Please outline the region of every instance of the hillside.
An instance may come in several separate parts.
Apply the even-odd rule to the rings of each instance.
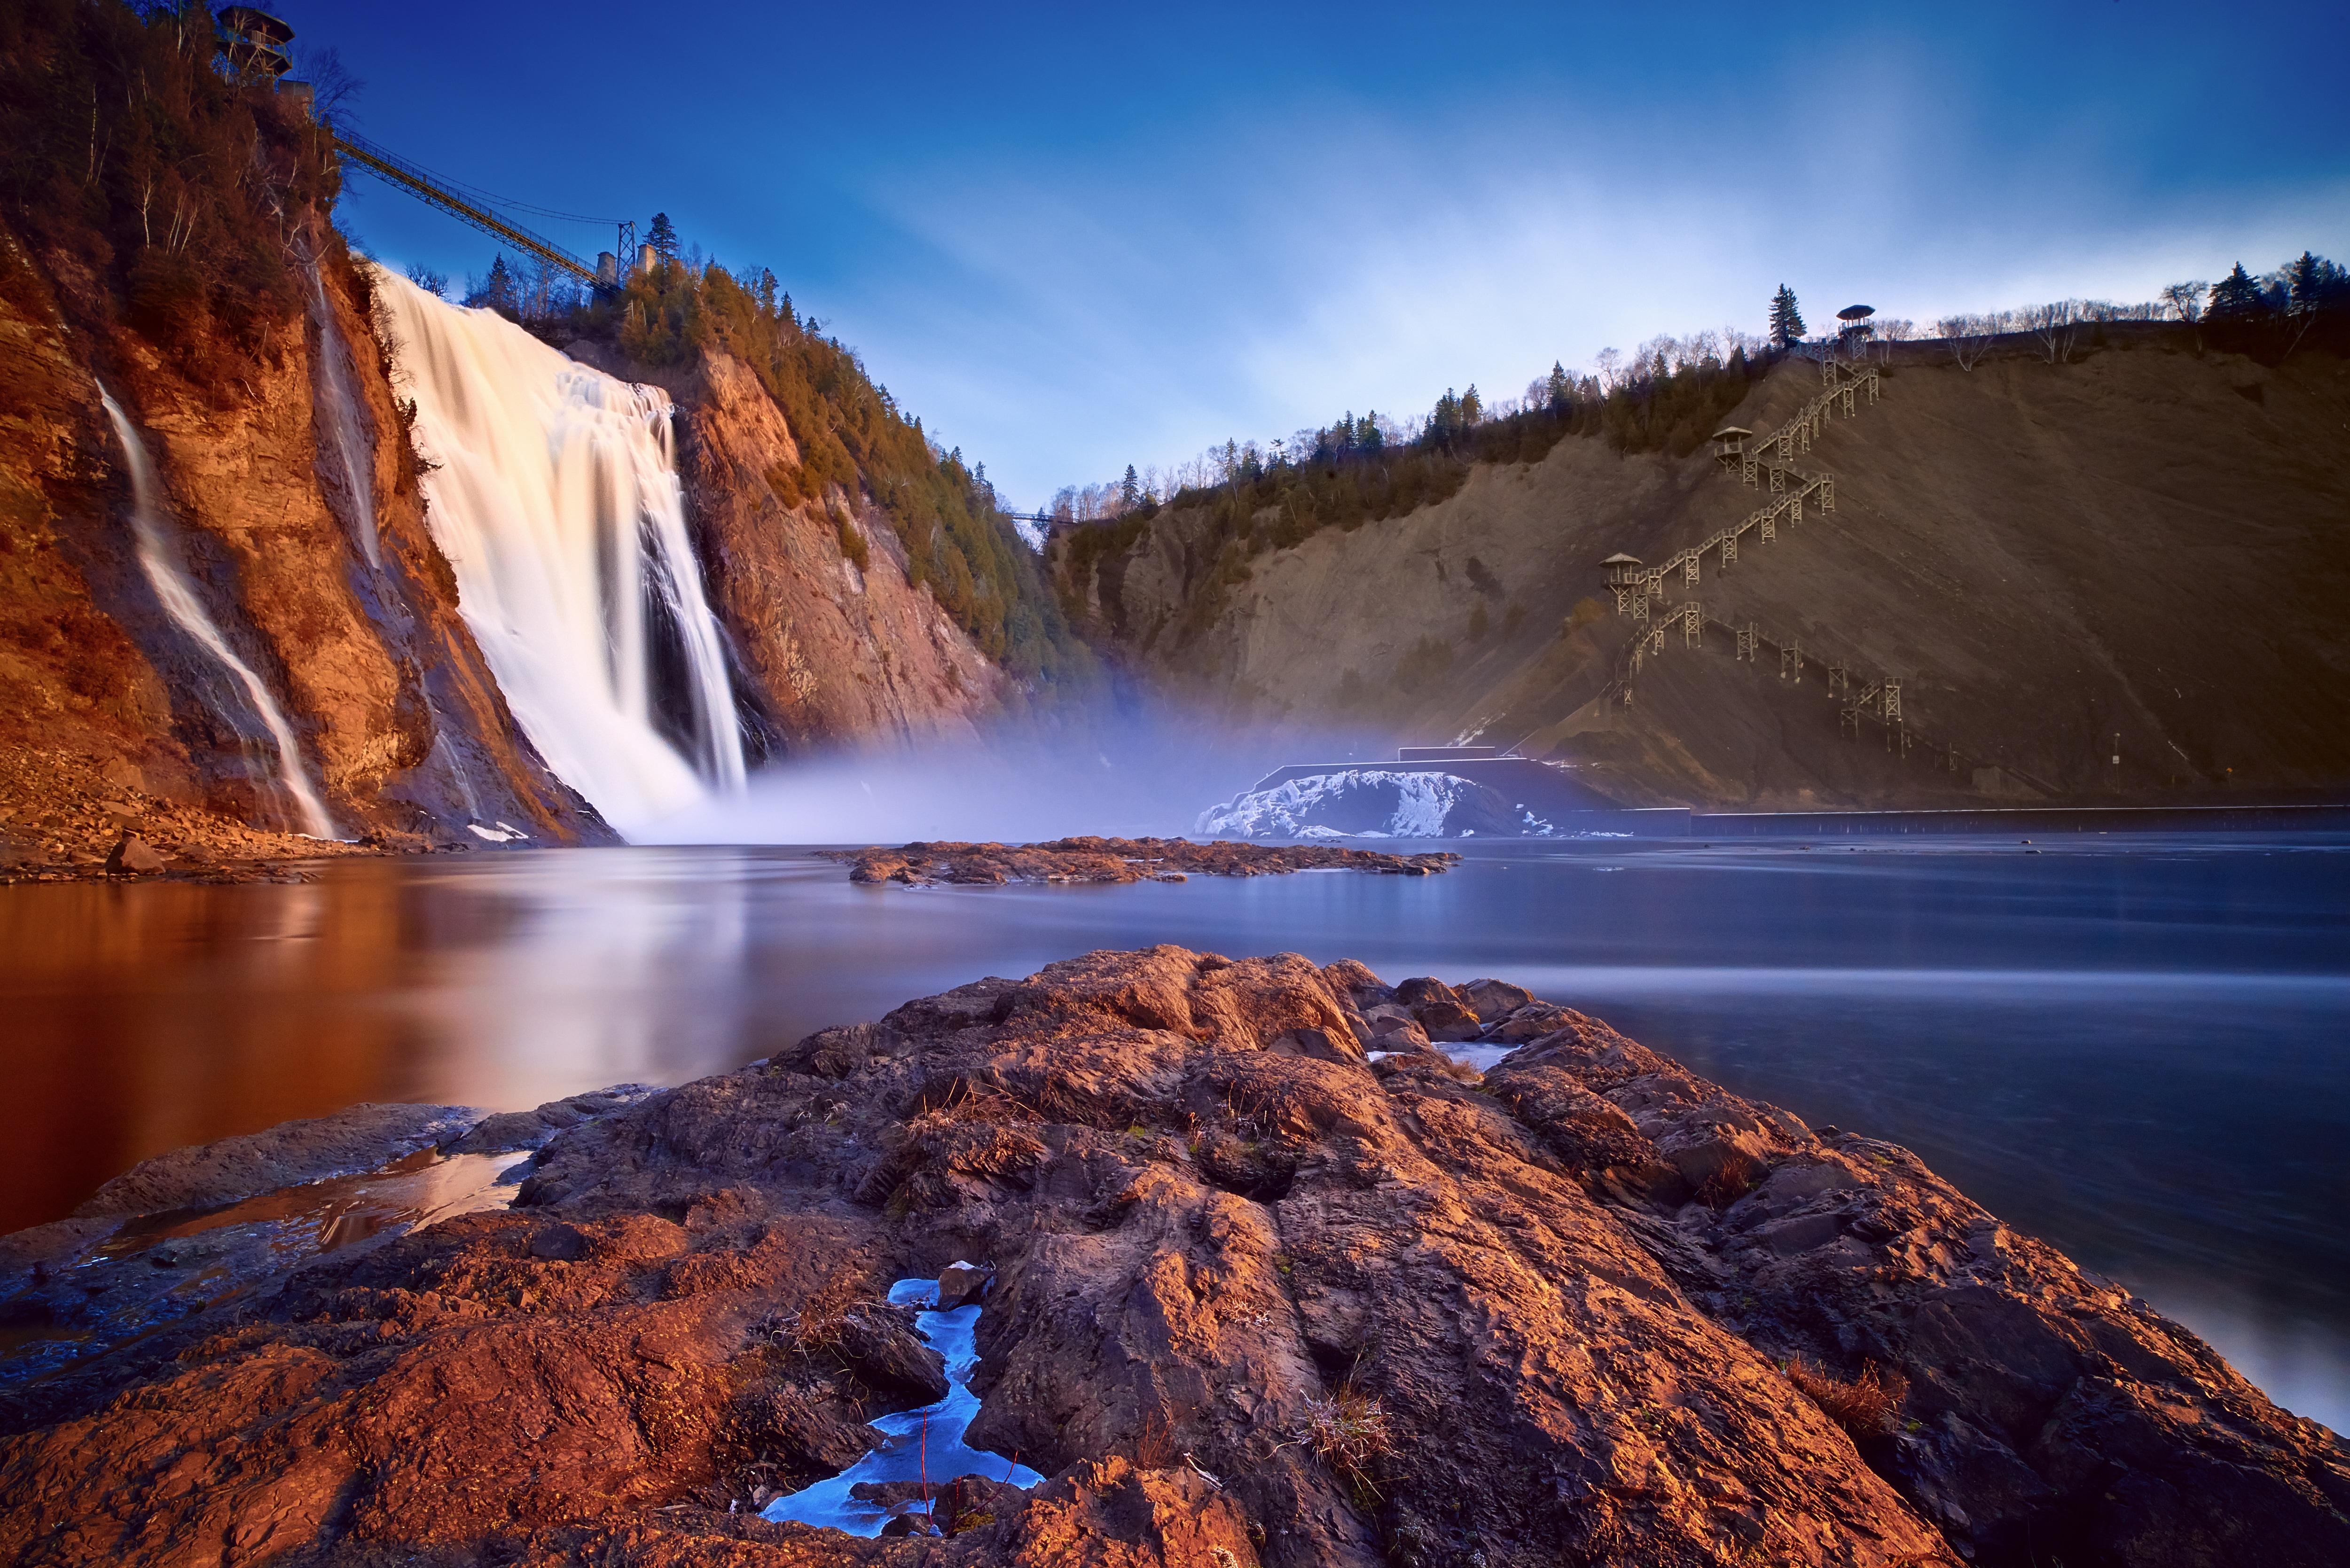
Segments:
[[[2059,365],[2012,341],[1966,372],[1938,345],[1899,345],[1880,372],[1879,397],[1833,413],[1795,469],[1834,476],[1835,510],[1782,524],[1775,544],[1746,533],[1733,566],[1708,554],[1694,587],[1672,572],[1656,616],[1697,599],[1707,625],[1695,649],[1679,626],[1631,673],[1632,618],[1618,613],[1601,560],[1620,550],[1655,566],[1768,501],[1708,453],[1619,452],[1601,440],[1570,435],[1533,463],[1476,463],[1455,494],[1398,517],[1322,532],[1234,565],[1204,508],[1181,506],[1127,523],[1096,561],[1055,540],[1056,579],[1074,615],[1123,659],[1237,720],[1307,728],[1340,722],[1404,742],[1476,737],[1584,763],[1618,799],[1763,806],[1926,805],[2009,798],[2168,800],[2328,790],[2350,779],[2350,671],[2339,607],[2350,584],[2350,366],[2307,348],[2271,366],[2173,327],[2116,328]],[[1820,366],[1790,358],[1759,379],[1725,422],[1768,433],[1822,389]],[[1875,711],[1847,738],[1826,675],[1840,660],[1858,691],[1882,676],[1898,678],[1909,751],[1891,749]],[[1758,663],[1742,663],[1733,628],[1753,624],[1765,640]],[[1800,642],[1803,680],[1782,678],[1781,645]]]

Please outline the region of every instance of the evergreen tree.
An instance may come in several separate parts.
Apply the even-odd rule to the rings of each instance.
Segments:
[[[1547,381],[1547,400],[1549,408],[1555,412],[1565,412],[1571,398],[1571,387],[1562,363],[1555,361]]]
[[[1383,438],[1375,412],[1367,411],[1356,425],[1353,444],[1358,450],[1367,453],[1377,453],[1383,449]]]
[[[1461,400],[1461,417],[1463,427],[1472,427],[1479,422],[1482,410],[1482,403],[1473,382]]]
[[[487,277],[470,290],[465,301],[468,306],[491,308],[509,317],[517,316],[519,308],[519,292],[514,272],[502,254],[495,257]]]
[[[2350,277],[2341,265],[2305,250],[2302,256],[2287,264],[2283,270],[2292,311],[2297,315],[2309,315],[2337,306],[2344,298],[2345,279]]]
[[[1789,348],[1805,335],[1806,327],[1798,309],[1796,296],[1783,283],[1774,296],[1771,306],[1769,330],[1772,342],[1782,350]]]
[[[1128,464],[1120,484],[1120,498],[1122,508],[1132,509],[1140,503],[1140,488],[1138,472],[1132,464]]]
[[[2229,275],[2213,287],[2207,312],[2209,318],[2214,321],[2253,318],[2266,313],[2265,295],[2259,281],[2248,275],[2239,261]]]
[[[675,261],[681,253],[678,234],[666,213],[658,213],[653,216],[645,242],[665,261]]]

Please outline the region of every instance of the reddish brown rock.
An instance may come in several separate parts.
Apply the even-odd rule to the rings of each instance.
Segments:
[[[863,495],[831,486],[813,499],[786,484],[787,500],[774,488],[781,475],[798,472],[806,431],[795,432],[747,365],[712,349],[683,378],[615,363],[618,374],[669,381],[679,400],[680,474],[713,609],[730,631],[737,672],[775,742],[794,750],[824,745],[884,746],[919,740],[969,741],[1014,691],[1014,685],[939,604],[930,586],[912,581],[903,545],[885,514]]]
[[[1401,856],[1326,846],[1268,846],[1222,840],[1205,844],[1181,839],[1131,839],[1083,836],[1028,845],[916,842],[896,848],[818,852],[826,857],[851,862],[852,882],[917,886],[1023,882],[1126,883],[1147,879],[1181,881],[1193,873],[1232,876],[1277,875],[1309,869],[1337,868],[1386,874],[1426,875],[1448,870],[1461,857],[1449,852]]]
[[[167,864],[163,857],[144,840],[126,831],[114,846],[105,863],[105,869],[111,874],[144,874],[162,871]]]
[[[910,1002],[877,1023],[820,1032],[765,1064],[661,1093],[554,1138],[512,1212],[454,1220],[346,1262],[322,1261],[189,1336],[175,1361],[92,1359],[61,1385],[0,1405],[0,1554],[26,1563],[244,1560],[835,1564],[1911,1563],[2328,1564],[2350,1556],[2350,1468],[2337,1438],[2277,1410],[2194,1338],[1995,1221],[1891,1145],[1814,1135],[1793,1115],[1727,1094],[1572,1011],[1471,1087],[1434,1050],[1360,1062],[1363,1009],[1388,1003],[1367,970],[1159,950],[1087,957]],[[860,1420],[934,1391],[934,1365],[880,1293],[962,1259],[989,1263],[971,1442],[1051,1477],[1031,1494],[982,1475],[941,1500],[948,1535],[865,1542],[754,1518],[750,1510],[854,1459]]]

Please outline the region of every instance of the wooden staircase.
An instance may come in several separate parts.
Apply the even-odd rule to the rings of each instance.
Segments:
[[[1865,680],[1856,694],[1853,674],[1840,659],[1825,664],[1805,658],[1799,639],[1773,639],[1752,621],[1740,625],[1709,617],[1694,597],[1665,605],[1665,583],[1678,576],[1685,590],[1700,584],[1702,557],[1717,551],[1724,571],[1738,559],[1740,539],[1752,532],[1761,544],[1777,543],[1780,525],[1801,524],[1807,504],[1825,514],[1835,510],[1835,476],[1797,465],[1835,412],[1853,419],[1863,402],[1876,404],[1882,387],[1877,368],[1844,364],[1831,356],[1821,359],[1823,388],[1795,413],[1766,435],[1728,426],[1712,437],[1714,460],[1751,488],[1766,489],[1772,500],[1742,519],[1656,566],[1621,565],[1608,575],[1617,613],[1635,621],[1633,635],[1602,697],[1634,706],[1634,680],[1648,659],[1662,656],[1668,631],[1679,626],[1684,648],[1696,648],[1709,625],[1731,636],[1740,660],[1761,665],[1765,645],[1776,651],[1781,680],[1800,686],[1808,665],[1825,674],[1827,695],[1838,703],[1839,731],[1846,739],[1857,740],[1863,722],[1880,725],[1887,750],[1928,752],[1947,771],[1960,771],[1961,752],[1917,732],[1904,716],[1900,679],[1888,675]]]

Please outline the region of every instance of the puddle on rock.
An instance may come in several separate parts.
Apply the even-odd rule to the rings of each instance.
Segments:
[[[0,1302],[0,1386],[38,1380],[276,1281],[317,1256],[367,1247],[453,1216],[507,1207],[519,1187],[500,1178],[531,1157],[518,1153],[442,1157],[429,1147],[372,1172],[278,1189],[224,1205],[129,1217],[73,1255],[45,1265],[29,1285]]]
[[[949,1312],[924,1311],[917,1314],[916,1329],[942,1356],[950,1390],[943,1399],[919,1409],[881,1417],[868,1424],[881,1438],[864,1459],[835,1477],[770,1501],[761,1512],[765,1519],[835,1528],[861,1537],[877,1537],[892,1514],[927,1515],[930,1505],[920,1499],[893,1506],[851,1496],[852,1489],[864,1482],[927,1482],[932,1500],[956,1479],[972,1474],[1028,1489],[1044,1480],[1042,1473],[963,1444],[963,1434],[982,1406],[966,1386],[978,1360],[974,1334],[982,1306],[974,1303]],[[892,1304],[932,1303],[938,1299],[935,1279],[906,1279],[893,1285],[887,1297]]]

